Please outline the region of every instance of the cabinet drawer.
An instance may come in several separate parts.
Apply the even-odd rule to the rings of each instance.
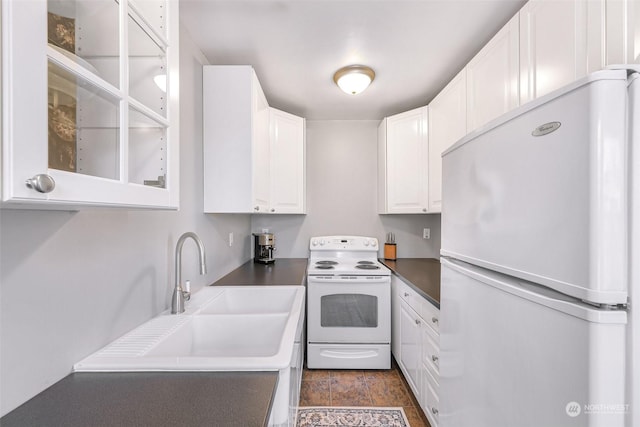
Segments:
[[[424,299],[414,290],[405,283],[401,281],[399,288],[399,294],[400,298],[406,302],[416,313],[422,317],[422,313],[423,311],[422,307]]]
[[[423,297],[422,302],[422,309],[421,314],[424,319],[429,326],[433,328],[433,330],[439,335],[439,309],[437,308]]]
[[[428,326],[424,326],[422,332],[422,362],[431,372],[435,379],[439,379],[439,335],[437,335],[433,329]]]
[[[421,405],[432,427],[437,427],[439,422],[439,385],[428,369],[423,369],[422,376],[422,395]]]

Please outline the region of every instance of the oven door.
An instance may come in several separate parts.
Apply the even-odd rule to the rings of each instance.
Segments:
[[[390,276],[360,276],[346,275],[344,276],[308,276],[308,343],[390,343]]]

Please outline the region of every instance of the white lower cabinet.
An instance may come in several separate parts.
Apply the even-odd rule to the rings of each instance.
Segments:
[[[424,368],[421,372],[422,376],[422,384],[420,404],[428,419],[431,427],[437,427],[439,423],[439,385],[438,383],[428,369]]]
[[[392,351],[405,377],[432,427],[437,427],[439,410],[439,309],[433,305],[396,276],[392,276],[392,320],[398,322],[397,328],[392,324]]]
[[[417,397],[420,395],[420,380],[418,372],[420,366],[421,356],[420,358],[421,348],[420,320],[418,316],[405,302],[401,301],[401,338],[400,342],[401,348],[401,358],[399,362],[407,381]]]

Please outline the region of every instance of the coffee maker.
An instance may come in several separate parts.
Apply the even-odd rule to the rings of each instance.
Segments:
[[[269,233],[253,233],[254,239],[254,263],[270,264],[276,262],[273,256],[273,252],[275,249],[275,238],[273,234]]]

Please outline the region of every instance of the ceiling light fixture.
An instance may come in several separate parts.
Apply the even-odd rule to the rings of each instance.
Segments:
[[[350,65],[342,68],[335,72],[333,79],[336,84],[347,94],[355,95],[365,90],[375,78],[375,72],[369,67],[361,65]]]

